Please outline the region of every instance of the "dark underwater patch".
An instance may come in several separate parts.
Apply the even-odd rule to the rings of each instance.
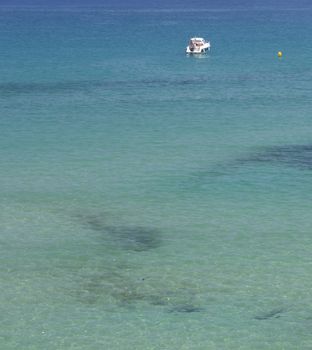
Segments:
[[[82,215],[78,217],[83,223],[85,225],[95,231],[101,234],[104,239],[107,239],[117,245],[121,248],[126,250],[130,250],[139,252],[157,248],[161,245],[161,233],[159,229],[148,227],[131,225],[127,226],[123,225],[109,226],[106,223],[105,217],[102,217],[98,215]]]
[[[89,257],[86,266],[82,266],[76,277],[77,281],[76,286],[70,290],[70,295],[82,304],[92,307],[96,305],[101,305],[110,310],[120,307],[124,308],[149,307],[156,308],[163,312],[182,313],[195,313],[203,310],[193,305],[195,296],[194,289],[186,288],[183,280],[178,286],[171,289],[172,279],[177,277],[171,275],[170,271],[158,275],[156,268],[154,277],[152,265],[148,268],[149,273],[145,274],[146,270],[140,265],[155,264],[155,261],[151,262],[146,258],[132,261],[128,254],[124,254],[118,250],[142,252],[157,248],[162,245],[162,234],[159,229],[140,225],[112,225],[112,219],[108,214],[94,211],[75,213],[72,216],[77,223],[85,228],[92,241],[96,243],[96,248]],[[92,262],[94,257],[94,266]]]
[[[244,159],[239,160],[242,163],[262,163],[282,165],[286,166],[293,167],[304,170],[312,170],[312,143],[307,145],[291,145],[277,146],[268,148],[263,151],[250,156]]]
[[[117,242],[123,249],[137,251],[144,251],[157,248],[161,245],[160,233],[157,229],[138,226],[123,226],[117,227],[108,227],[105,229],[113,240]]]
[[[180,305],[176,305],[171,308],[170,308],[168,312],[173,313],[194,313],[203,311],[203,309],[190,304],[184,304]]]
[[[124,274],[119,274],[111,275],[108,273],[104,273],[96,276],[87,276],[85,281],[82,283],[81,288],[76,294],[80,302],[87,305],[100,304],[105,304],[108,298],[112,298],[121,306],[126,306],[133,305],[138,302],[147,301],[147,296],[142,288],[131,280]]]
[[[104,232],[106,227],[106,223],[105,216],[103,215],[79,215],[78,217],[84,225],[85,225],[90,228],[94,231],[100,232]]]
[[[257,320],[265,320],[273,318],[277,318],[281,317],[281,314],[286,311],[285,310],[281,308],[277,308],[279,309],[274,309],[268,312],[263,313],[255,316],[254,318]]]
[[[0,83],[0,94],[8,96],[23,94],[46,94],[69,93],[73,93],[79,91],[90,92],[99,88],[102,90],[121,89],[128,88],[140,88],[173,86],[203,84],[207,83],[207,80],[201,78],[165,79],[156,78],[158,79],[127,80],[122,80],[118,81],[114,80],[91,80],[44,82],[14,82]]]
[[[28,82],[30,83],[22,82],[14,82],[4,83],[0,84],[0,94],[8,95],[31,94],[35,93],[42,94],[64,93],[67,92],[74,92],[78,90],[85,90],[91,87],[94,83],[86,81],[70,81],[66,82]]]
[[[103,266],[103,271],[97,271],[93,273],[85,275],[83,274],[79,276],[80,281],[79,286],[76,290],[71,290],[70,294],[84,304],[91,306],[98,304],[107,304],[107,300],[113,299],[115,301],[113,304],[120,307],[134,307],[139,304],[147,304],[156,307],[162,308],[172,306],[173,301],[177,298],[176,294],[167,290],[162,290],[156,280],[146,284],[145,278],[132,278],[129,275],[129,270],[124,271],[124,270],[113,265],[109,267]],[[177,306],[177,313],[181,308],[181,306]]]

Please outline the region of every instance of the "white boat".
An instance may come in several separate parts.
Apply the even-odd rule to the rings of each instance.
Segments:
[[[203,38],[196,37],[189,39],[189,43],[186,49],[186,53],[191,54],[200,54],[204,53],[209,50],[211,46],[209,41],[206,42]]]

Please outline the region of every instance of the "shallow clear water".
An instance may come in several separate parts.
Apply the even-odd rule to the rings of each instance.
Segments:
[[[311,86],[311,9],[206,9],[200,13],[194,10],[106,10],[102,8],[0,8],[0,36],[2,53],[0,92],[1,206],[1,247],[0,344],[3,349],[274,349],[310,349],[312,319],[311,296],[311,199],[312,195]],[[183,53],[188,37],[199,34],[212,40],[212,50],[207,56],[189,57]],[[282,59],[276,58],[279,50],[285,52]]]

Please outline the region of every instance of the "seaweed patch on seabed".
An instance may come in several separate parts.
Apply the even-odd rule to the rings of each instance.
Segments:
[[[134,308],[140,305],[145,305],[150,307],[154,307],[169,313],[195,313],[203,311],[204,309],[195,305],[189,296],[181,291],[172,291],[168,290],[163,286],[159,285],[159,281],[155,280],[149,282],[144,279],[139,279],[131,278],[128,273],[108,271],[101,272],[92,274],[88,276],[84,276],[79,288],[71,294],[83,304],[91,306],[100,304],[105,305],[110,308],[118,307],[129,308]],[[111,265],[110,269],[114,269]]]
[[[83,220],[85,225],[93,230],[103,234],[104,238],[108,239],[119,246],[121,248],[125,250],[130,250],[139,252],[157,248],[161,245],[161,234],[159,229],[142,226],[136,226],[132,225],[126,226],[122,225],[110,226],[106,225],[105,219],[100,216],[94,215],[86,215],[79,218]]]
[[[101,89],[101,91],[115,89],[136,87],[141,85],[145,87],[151,87],[179,85],[189,85],[202,83],[206,83],[208,79],[202,79],[190,78],[188,79],[177,79],[173,80],[163,79],[155,79],[129,80],[79,80],[56,82],[53,81],[49,82],[19,82],[13,81],[5,83],[0,83],[0,95],[9,96],[13,96],[23,94],[37,93],[44,94],[73,93],[79,91],[92,91],[97,89]]]
[[[184,304],[180,305],[176,305],[170,308],[168,312],[171,313],[193,313],[202,312],[203,310],[203,308],[194,306],[195,305],[189,304]]]
[[[283,313],[287,310],[285,310],[281,308],[277,308],[279,309],[274,309],[268,312],[263,313],[255,316],[254,318],[257,320],[265,320],[275,318],[280,318],[282,313]]]
[[[140,272],[140,265],[138,271],[133,267],[125,266],[113,260],[109,263],[105,260],[102,266],[96,265],[95,269],[83,269],[78,277],[77,289],[70,293],[82,303],[90,306],[102,304],[109,308],[122,307],[131,308],[141,305],[147,305],[159,308],[166,312],[175,313],[194,313],[203,310],[194,304],[195,298],[194,290],[186,289],[181,286],[179,288],[175,285],[172,289],[168,287],[167,279],[171,278],[170,273],[166,278],[162,275],[160,281],[158,277],[148,276],[137,276]],[[84,226],[95,233],[98,241],[108,245],[113,244],[117,249],[130,250],[136,252],[147,251],[159,247],[162,243],[160,230],[151,227],[127,225],[108,225],[108,217],[104,214],[82,214],[80,215],[75,215]]]
[[[123,249],[137,251],[144,251],[157,248],[161,245],[160,233],[157,229],[138,226],[122,226],[118,227],[107,227],[106,230],[108,233]]]
[[[110,266],[110,269],[115,271],[104,271],[92,274],[88,276],[84,276],[80,287],[76,292],[75,296],[83,303],[88,305],[99,304],[106,304],[108,300],[115,300],[116,305],[123,306],[130,306],[137,302],[146,300],[147,296],[144,291],[136,281],[132,281],[127,275],[122,273],[122,271],[117,271],[116,267]]]
[[[312,144],[308,144],[306,145],[288,145],[271,147],[267,148],[263,151],[250,156],[246,158],[240,159],[239,162],[243,164],[246,163],[267,163],[276,164],[293,167],[303,170],[312,170]]]
[[[137,277],[137,271],[133,270],[133,274],[114,263],[108,266],[105,263],[100,269],[98,265],[96,269],[82,272],[77,277],[78,279],[76,288],[70,290],[70,294],[81,303],[88,306],[101,305],[111,308],[119,307],[134,308],[140,305],[147,305],[159,308],[165,311],[190,313],[200,311],[197,307],[193,306],[192,299],[195,297],[190,298],[188,291],[178,290],[169,290],[164,280],[160,281],[151,277]]]

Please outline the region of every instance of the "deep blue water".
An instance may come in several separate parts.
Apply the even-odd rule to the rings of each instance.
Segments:
[[[1,229],[0,233],[1,293],[0,347],[4,349],[100,349],[311,349],[311,341],[311,205],[312,183],[311,94],[312,90],[311,7],[306,3],[268,4],[196,4],[186,7],[177,2],[164,6],[108,4],[104,7],[0,7],[1,77],[0,85]],[[206,56],[188,57],[184,52],[188,39],[196,35],[211,39],[212,49]],[[283,58],[277,58],[277,51],[283,51]]]

